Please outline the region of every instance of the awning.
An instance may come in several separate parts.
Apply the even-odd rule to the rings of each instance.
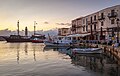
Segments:
[[[84,37],[90,35],[92,33],[87,33],[85,34],[75,34],[69,35],[66,37]]]

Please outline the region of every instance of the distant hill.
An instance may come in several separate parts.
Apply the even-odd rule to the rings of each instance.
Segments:
[[[48,34],[48,33],[53,36],[56,35],[57,35],[58,31],[57,33],[57,29],[53,29],[49,30],[46,31],[40,30],[36,31],[37,34],[44,34],[46,37]],[[12,31],[8,29],[3,29],[5,30],[0,30],[0,36],[4,36],[15,35],[17,34],[17,31]],[[34,34],[34,32],[32,31],[28,31],[28,36],[30,36]],[[20,35],[24,36],[25,35],[24,31],[20,31]]]

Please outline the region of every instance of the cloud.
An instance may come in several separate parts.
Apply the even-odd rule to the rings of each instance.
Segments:
[[[44,22],[44,24],[49,24],[49,22]]]
[[[64,25],[71,26],[71,24],[69,23],[55,23],[58,25]]]

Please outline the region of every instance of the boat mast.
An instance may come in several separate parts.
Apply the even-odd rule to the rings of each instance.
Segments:
[[[25,29],[25,36],[28,36],[28,30],[26,26]]]
[[[17,23],[18,30],[17,31],[19,36],[19,19]]]
[[[34,36],[36,32],[36,26],[35,25],[37,24],[35,20],[34,23]]]

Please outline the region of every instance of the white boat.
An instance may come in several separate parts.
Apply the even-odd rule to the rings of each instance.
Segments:
[[[49,40],[45,40],[44,43],[46,46],[52,46],[59,47],[63,47],[70,46],[72,43],[72,41],[69,37],[65,36],[64,37],[62,36],[63,37],[60,36],[58,37],[57,38],[52,40],[52,39]]]
[[[58,36],[54,39],[52,39],[49,35],[48,33],[48,37],[49,39],[45,41],[44,40],[44,44],[47,46],[63,46],[61,47],[66,46],[73,46],[70,44],[76,44],[76,43],[80,41],[76,39],[80,39],[80,37],[83,37],[89,34],[76,34],[65,36]]]
[[[70,45],[71,44],[61,43],[57,43],[53,42],[55,43],[52,42],[44,41],[44,44],[47,46],[60,47],[69,47]]]
[[[81,53],[79,54],[86,54],[84,53],[89,54],[98,54],[102,53],[102,49],[100,48],[74,48],[73,50],[72,48],[72,53],[75,54],[79,53],[77,54]]]

